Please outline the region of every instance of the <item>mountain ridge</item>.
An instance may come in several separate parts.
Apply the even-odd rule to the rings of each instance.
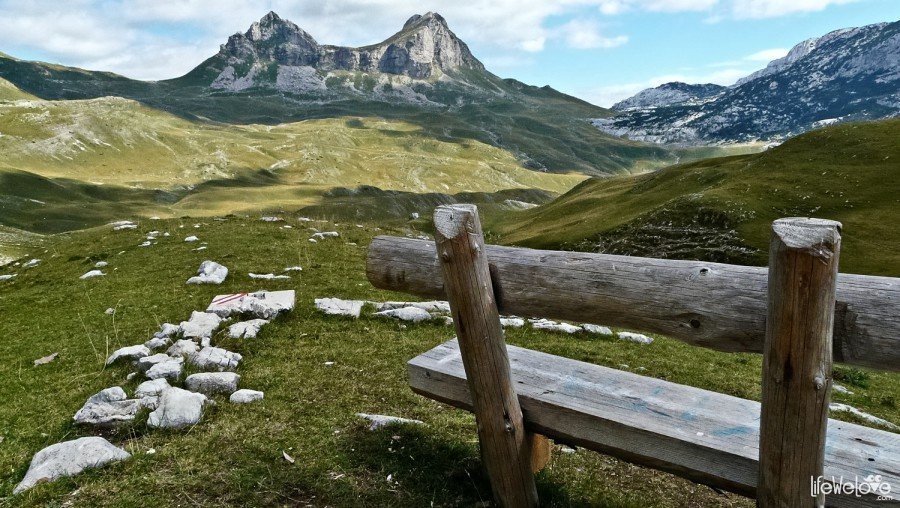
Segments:
[[[778,142],[795,135],[830,123],[887,118],[900,116],[900,21],[837,30],[799,43],[784,57],[772,61],[766,67],[747,76],[709,100],[692,103],[663,103],[621,111],[614,117],[594,120],[593,124],[606,133],[630,139],[663,144],[700,145],[757,142]],[[625,102],[636,100],[645,90]]]

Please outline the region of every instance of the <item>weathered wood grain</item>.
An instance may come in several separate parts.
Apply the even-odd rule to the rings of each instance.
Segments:
[[[434,213],[435,243],[467,378],[475,413],[482,459],[488,474],[495,499],[500,506],[511,508],[538,506],[538,498],[532,470],[532,439],[524,429],[522,413],[510,375],[510,367],[484,246],[484,241],[477,210],[473,205],[450,205],[437,208]]]
[[[585,253],[536,250],[488,245],[487,249],[496,297],[501,313],[609,325],[662,334],[696,345],[724,351],[763,352],[766,326],[768,276],[766,268],[688,261],[654,259]],[[839,274],[837,284],[833,342],[834,361],[891,371],[900,371],[900,279],[884,277]],[[366,275],[377,288],[401,291],[428,298],[446,298],[433,242],[382,236],[374,239],[369,250]]]
[[[639,464],[670,472],[698,482],[750,496],[755,496],[758,478],[760,403],[513,346],[507,346],[512,376],[528,430],[543,434],[557,441],[584,447]],[[826,477],[863,478],[873,473],[892,485],[900,485],[900,435],[830,419],[828,425],[824,469]],[[471,411],[472,403],[457,342],[453,339],[411,360],[408,369],[412,389],[419,394]],[[826,496],[826,506],[855,506],[884,507],[885,503],[868,497]]]
[[[832,337],[836,282],[841,240],[840,223],[821,219],[789,218],[774,221],[769,259],[768,312],[762,376],[762,396],[760,436],[758,507],[767,508],[824,507],[824,495],[810,496],[813,480],[823,476],[824,453],[832,377]]]

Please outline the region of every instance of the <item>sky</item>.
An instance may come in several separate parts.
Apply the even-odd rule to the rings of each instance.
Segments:
[[[270,10],[298,24],[323,44],[359,46],[379,42],[397,31],[411,15],[431,10],[443,14],[451,28],[495,74],[540,86],[547,85],[605,107],[645,88],[671,81],[729,84],[785,54],[794,44],[836,29],[900,19],[900,0],[395,0],[66,0],[0,0],[0,51],[19,58],[114,72],[138,79],[164,79],[182,75],[216,52],[229,35],[246,29]]]

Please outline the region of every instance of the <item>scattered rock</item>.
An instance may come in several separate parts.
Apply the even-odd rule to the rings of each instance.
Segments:
[[[143,382],[135,389],[135,398],[140,399],[151,397],[159,397],[161,393],[170,387],[168,382],[164,377],[152,380]]]
[[[853,395],[854,393],[842,385],[835,383],[832,388],[835,392],[844,394],[849,395]]]
[[[230,325],[228,331],[229,338],[256,338],[261,328],[270,322],[268,320],[260,319],[254,319],[248,321],[240,322]]]
[[[146,372],[150,370],[154,365],[161,363],[171,360],[173,358],[168,355],[164,353],[158,353],[152,355],[141,358],[137,361],[136,367],[139,372]]]
[[[98,269],[103,268],[108,266],[108,262],[104,261],[97,261],[99,262],[95,263],[94,267]]]
[[[173,357],[182,357],[191,355],[199,351],[199,347],[197,343],[193,341],[185,339],[177,340],[167,351],[167,354]]]
[[[543,330],[561,332],[569,334],[579,333],[584,330],[580,326],[576,326],[568,323],[557,323],[557,322],[545,319],[536,319],[534,320],[530,320],[533,328]]]
[[[59,354],[57,351],[51,354],[35,360],[33,363],[35,367],[47,364],[53,361],[57,358]]]
[[[415,220],[419,219],[420,215],[418,212],[412,212],[410,215],[410,220]]]
[[[185,386],[188,390],[201,393],[208,395],[222,394],[229,395],[235,392],[238,388],[240,376],[232,372],[217,372],[213,373],[199,373],[188,376],[185,381]]]
[[[284,451],[282,453],[285,460],[291,464],[293,464],[295,463],[295,459],[288,454],[286,453],[288,452]]]
[[[167,361],[159,363],[153,366],[147,371],[146,375],[150,380],[162,379],[166,379],[171,382],[176,382],[180,377],[183,371],[183,365],[184,361],[183,357],[176,357]]]
[[[185,339],[197,340],[204,346],[209,345],[212,335],[221,323],[222,319],[219,315],[211,312],[203,312],[193,311],[189,320],[181,322],[179,326]]]
[[[188,279],[187,284],[221,284],[226,278],[228,274],[228,269],[224,266],[209,260],[207,260],[202,262],[198,270],[198,275]]]
[[[319,298],[314,301],[316,308],[328,315],[343,315],[358,318],[365,302],[358,300],[345,300],[334,298]]]
[[[42,482],[52,481],[61,477],[73,476],[89,468],[99,467],[109,463],[128,459],[132,456],[127,452],[114,446],[105,439],[100,437],[86,437],[55,444],[40,450],[33,458],[24,479],[15,488],[13,493],[17,494],[29,489]]]
[[[167,338],[160,338],[154,337],[145,342],[143,345],[152,351],[166,347],[171,343],[171,340]]]
[[[156,338],[171,338],[177,335],[182,332],[180,325],[176,325],[169,323],[164,323],[160,326],[160,330],[155,333],[154,336]]]
[[[430,313],[418,307],[404,307],[399,309],[387,310],[375,313],[375,316],[385,317],[397,319],[404,321],[415,322],[417,323],[431,319],[432,317]]]
[[[850,413],[869,423],[880,425],[895,431],[900,431],[900,426],[886,420],[864,412],[854,407],[840,403],[829,403],[829,410],[839,412],[841,411]]]
[[[100,270],[91,270],[79,277],[82,280],[98,277],[105,276],[106,274]]]
[[[336,238],[340,236],[338,232],[334,231],[327,232],[317,232],[312,235],[311,239],[321,240],[327,238]]]
[[[282,218],[275,216],[264,216],[260,218],[261,221],[268,222],[279,222],[283,220]]]
[[[7,274],[3,275],[0,275],[0,281],[7,281],[12,279],[16,277],[18,275],[16,274]]]
[[[430,313],[450,313],[450,307],[448,302],[444,301],[409,302],[396,302],[391,301],[387,302],[371,302],[375,307],[377,311],[382,311],[398,309],[409,307],[413,307],[418,308]]]
[[[121,224],[123,225],[115,226],[113,229],[114,231],[129,230],[137,229],[137,225],[135,224]]]
[[[313,239],[315,238],[310,238],[308,241],[311,243],[317,243],[317,240]]]
[[[592,324],[582,324],[581,327],[587,332],[593,334],[604,335],[608,336],[613,334],[612,330],[608,327]]]
[[[178,429],[193,425],[199,422],[202,417],[204,408],[209,401],[205,395],[188,391],[177,387],[170,387],[162,392],[159,398],[157,408],[150,413],[147,424],[152,428],[165,428]]]
[[[248,276],[253,279],[272,280],[281,280],[290,279],[290,276],[286,275],[276,275],[272,273],[262,274],[252,273],[248,273]]]
[[[521,318],[515,317],[501,317],[500,322],[502,327],[517,328],[522,328],[525,324],[525,320]]]
[[[287,272],[298,272],[303,270],[301,266],[289,266],[291,267],[287,267],[282,271]]]
[[[150,351],[145,345],[134,345],[121,348],[113,352],[107,360],[105,365],[110,365],[122,359],[126,359],[134,362],[141,358],[150,355]]]
[[[108,427],[124,422],[133,420],[140,406],[137,399],[128,399],[126,394],[121,387],[111,387],[103,390],[89,398],[84,405],[75,415],[73,419],[76,424],[91,425],[102,427]]]
[[[232,370],[236,368],[242,359],[242,355],[218,347],[207,346],[189,357],[191,363],[198,368],[204,370],[213,370],[217,371]]]
[[[650,344],[653,342],[653,338],[647,336],[639,333],[629,332],[619,332],[617,335],[619,339],[630,341],[642,344]]]
[[[186,242],[190,243],[199,241],[199,239],[197,236],[193,235],[189,236],[187,236],[184,240],[184,242]]]
[[[115,308],[108,308],[105,310],[105,314],[110,316],[114,315],[116,311]]]
[[[230,402],[238,404],[252,403],[264,399],[264,392],[248,389],[240,389],[231,394],[230,398]]]
[[[226,295],[219,295],[215,297],[207,308],[207,312],[212,312],[222,317],[227,317],[237,314],[249,314],[260,319],[271,319],[280,313],[292,310],[295,305],[295,290],[286,290],[284,291],[262,291],[254,293],[241,293]]]
[[[152,245],[150,241],[145,241],[138,245],[138,247],[148,247]]]
[[[26,262],[21,266],[24,268],[31,268],[36,266],[40,264],[41,260],[36,258],[33,258]]]
[[[424,425],[423,421],[391,416],[373,414],[357,413],[357,416],[370,422],[369,430],[374,431],[387,426],[401,424]]]

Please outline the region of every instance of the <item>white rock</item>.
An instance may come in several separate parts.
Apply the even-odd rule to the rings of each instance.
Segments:
[[[170,387],[168,382],[164,377],[152,380],[143,382],[135,389],[135,398],[140,399],[151,397],[157,397],[161,395],[161,393]]]
[[[162,338],[154,337],[145,342],[143,345],[152,351],[164,348],[171,344],[171,340],[167,338]]]
[[[262,216],[259,220],[266,222],[279,222],[283,220],[281,217],[273,216]]]
[[[151,352],[148,348],[141,344],[142,345],[136,345],[124,347],[114,351],[106,361],[106,365],[110,365],[122,359],[126,359],[133,362],[150,354]]]
[[[134,223],[133,221],[127,220],[119,220],[121,221],[117,221],[110,223],[109,224],[109,225],[115,227],[125,225],[133,225]]]
[[[582,328],[587,332],[593,334],[604,335],[608,336],[613,334],[610,328],[603,326],[592,324],[581,324]]]
[[[298,217],[297,221],[298,220],[300,222],[310,222],[313,220],[307,217]]]
[[[140,247],[148,247],[152,245],[150,241],[145,241],[138,245]]]
[[[18,275],[16,274],[7,274],[3,275],[0,275],[0,281],[7,281],[12,279],[16,277]]]
[[[376,309],[376,311],[381,311],[399,309],[409,307],[413,307],[421,309],[431,313],[450,313],[450,307],[448,302],[444,301],[409,302],[399,302],[390,301],[386,302],[372,302]]]
[[[136,366],[139,372],[146,372],[152,368],[156,364],[171,360],[171,357],[164,353],[158,353],[152,355],[146,356],[138,360]]]
[[[360,316],[361,309],[366,302],[358,300],[345,300],[334,298],[317,298],[314,302],[317,309],[329,315],[341,315],[350,316],[356,318]]]
[[[249,273],[248,272],[248,276],[253,279],[270,280],[281,280],[290,279],[290,276],[286,275],[276,275],[272,273],[263,274],[251,273],[253,272]]]
[[[185,381],[185,386],[188,390],[201,393],[207,395],[224,394],[229,395],[236,391],[241,376],[232,372],[218,372],[208,373],[199,373],[188,376]]]
[[[73,419],[76,424],[92,425],[106,427],[133,420],[139,408],[139,401],[135,399],[127,399],[127,395],[121,387],[111,387],[103,390],[89,398],[81,409],[74,415]]]
[[[533,328],[543,330],[561,332],[569,334],[579,333],[584,330],[579,326],[572,325],[568,323],[558,323],[554,321],[545,319],[536,319],[534,320],[530,320]]]
[[[116,226],[112,229],[115,231],[126,230],[130,230],[137,229],[137,225],[135,224],[121,224],[123,225]]]
[[[191,340],[186,339],[182,339],[175,342],[167,351],[168,354],[173,357],[179,357],[188,356],[199,351],[199,347],[197,343]]]
[[[422,425],[423,421],[390,416],[373,414],[357,413],[357,416],[370,422],[369,430],[374,431],[387,426],[402,424]]]
[[[231,394],[230,398],[230,402],[238,404],[252,403],[264,399],[264,393],[260,391],[248,389],[240,389]]]
[[[287,272],[297,272],[302,271],[302,267],[300,266],[289,266],[291,267],[287,267],[282,271]]]
[[[199,241],[199,238],[197,236],[193,235],[189,236],[187,236],[184,240],[184,242],[189,242],[187,243],[195,242]]]
[[[202,251],[207,249],[207,246],[204,245],[191,250],[197,252]]]
[[[853,395],[854,393],[842,385],[835,383],[832,388],[835,392],[844,394],[849,395]]]
[[[315,238],[310,238],[308,241],[311,243],[317,243],[317,240],[313,239]]]
[[[830,403],[828,408],[832,411],[839,411],[848,412],[860,418],[865,421],[873,424],[880,425],[895,431],[900,431],[900,426],[886,420],[864,412],[854,407],[840,403]]]
[[[432,318],[430,313],[418,307],[404,307],[399,309],[387,310],[375,313],[376,316],[392,318],[410,322],[420,322],[428,320]]]
[[[12,494],[17,494],[29,489],[42,482],[52,481],[62,477],[73,476],[89,468],[99,467],[109,463],[128,459],[132,456],[127,452],[114,446],[105,439],[100,437],[86,437],[55,444],[40,450],[33,458],[24,479],[15,488]]]
[[[150,380],[165,379],[175,383],[182,374],[184,361],[182,357],[175,357],[170,360],[156,364],[147,371],[146,375]]]
[[[160,326],[160,330],[155,333],[154,336],[156,338],[171,338],[177,335],[182,331],[180,326],[169,323],[164,323]]]
[[[157,407],[148,417],[148,426],[152,428],[167,428],[178,429],[193,425],[199,422],[202,417],[204,408],[208,402],[207,396],[175,387],[171,387],[162,392],[159,398]]]
[[[98,277],[105,276],[106,274],[100,270],[91,270],[79,277],[79,278],[83,280]]]
[[[193,311],[189,320],[181,322],[179,326],[185,339],[197,340],[202,344],[208,344],[213,334],[221,323],[222,319],[219,315],[209,312],[203,312]]]
[[[321,240],[327,238],[336,238],[340,236],[338,232],[334,231],[330,231],[326,232],[317,232],[312,235],[311,239]]]
[[[240,322],[230,325],[228,331],[229,338],[256,338],[262,326],[269,323],[269,320],[259,319],[254,319],[248,321]]]
[[[24,268],[29,268],[34,267],[40,264],[41,260],[36,258],[33,258],[26,262],[21,266]]]
[[[653,338],[647,336],[639,333],[629,332],[619,332],[617,335],[619,339],[626,340],[642,344],[650,344],[653,342]]]
[[[261,319],[271,319],[281,313],[293,310],[295,303],[295,290],[285,290],[283,291],[263,291],[252,293],[241,293],[216,296],[207,308],[207,312],[212,312],[224,317],[241,314],[248,314]]]
[[[198,270],[198,275],[188,279],[187,284],[221,284],[226,278],[228,274],[228,269],[224,266],[209,260],[207,260],[202,262]]]
[[[213,370],[217,371],[232,370],[236,368],[242,359],[242,355],[218,347],[207,346],[189,357],[190,362],[199,369],[206,370]]]
[[[99,262],[95,263],[94,267],[98,269],[101,268],[108,266],[108,262],[104,261],[97,261]]]
[[[115,314],[115,309],[113,308],[108,308],[105,310],[105,314],[111,316]]]
[[[410,219],[412,220],[416,220],[419,219],[420,215],[420,214],[416,212],[412,212],[410,215]]]
[[[502,327],[516,328],[520,328],[524,326],[525,320],[521,318],[515,317],[501,317],[500,322]]]

